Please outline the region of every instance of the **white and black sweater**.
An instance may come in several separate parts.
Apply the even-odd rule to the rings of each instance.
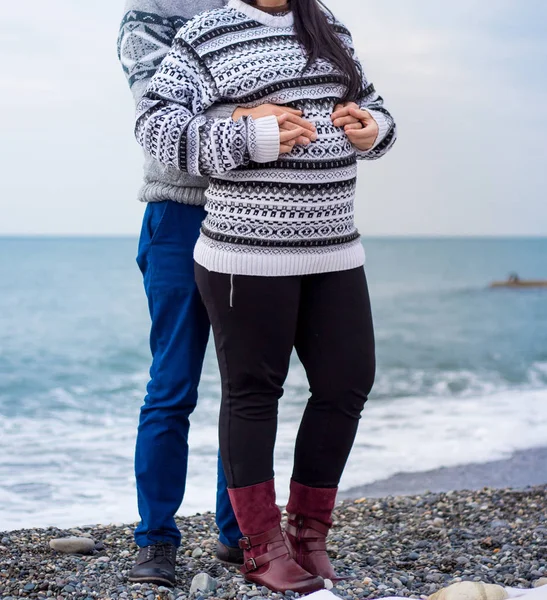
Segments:
[[[207,214],[195,252],[196,261],[210,271],[240,275],[291,276],[351,269],[364,264],[364,252],[354,222],[354,201],[358,159],[378,159],[390,149],[396,138],[395,123],[371,84],[364,80],[365,94],[359,102],[378,122],[380,132],[373,148],[366,152],[359,151],[350,143],[342,128],[334,127],[330,117],[335,106],[345,94],[344,78],[329,61],[318,60],[305,71],[307,58],[295,35],[292,12],[282,16],[270,15],[239,0],[230,0],[228,6],[199,15],[181,29],[170,52],[151,81],[137,112],[136,136],[147,152],[162,163],[174,166],[191,174],[211,176],[207,196]],[[308,146],[298,146],[288,154],[279,155],[279,131],[276,117],[231,119],[215,118],[210,108],[220,104],[253,107],[267,103],[290,106],[303,111],[303,117],[315,124],[319,138]],[[355,56],[350,34],[342,24],[334,23],[337,33]]]

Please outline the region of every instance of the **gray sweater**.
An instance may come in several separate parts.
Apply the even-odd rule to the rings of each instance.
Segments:
[[[141,99],[151,79],[169,50],[178,30],[197,14],[224,6],[225,0],[126,0],[126,12],[121,24],[118,42],[118,55],[136,103]],[[208,179],[181,172],[174,166],[164,166],[146,153],[144,169],[144,183],[139,194],[139,200],[146,202],[171,200],[188,204],[205,205],[204,192],[208,184]],[[231,115],[233,107],[216,106],[215,115],[227,117]]]

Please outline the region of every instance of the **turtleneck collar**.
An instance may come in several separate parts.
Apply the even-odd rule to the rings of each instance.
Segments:
[[[294,17],[292,12],[283,12],[280,16],[274,12],[267,12],[255,6],[250,5],[240,0],[229,0],[228,6],[237,10],[245,14],[251,18],[269,27],[285,28],[294,26]]]

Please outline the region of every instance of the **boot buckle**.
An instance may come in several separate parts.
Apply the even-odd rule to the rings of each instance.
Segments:
[[[248,536],[244,536],[239,540],[238,544],[240,549],[248,551],[252,549],[252,544],[250,539]]]
[[[245,561],[245,568],[247,572],[249,572],[256,571],[258,568],[257,564],[254,558],[250,558]]]

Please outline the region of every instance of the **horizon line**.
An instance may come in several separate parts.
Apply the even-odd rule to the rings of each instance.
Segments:
[[[426,234],[361,234],[361,238],[372,240],[485,240],[509,240],[513,239],[526,240],[538,240],[547,239],[547,232],[544,234]],[[139,239],[139,233],[131,234],[80,234],[76,233],[72,234],[58,234],[38,233],[34,234],[4,233],[0,233],[0,239],[44,239],[59,240],[63,239],[70,240],[106,240]]]

